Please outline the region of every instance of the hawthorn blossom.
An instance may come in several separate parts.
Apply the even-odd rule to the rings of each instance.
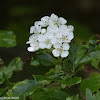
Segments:
[[[63,58],[67,57],[69,55],[69,51],[68,51],[70,48],[69,44],[74,37],[73,33],[74,29],[75,28],[71,25],[65,25],[67,24],[67,20],[62,17],[59,17],[53,13],[50,17],[48,16],[46,16],[42,17],[40,21],[36,21],[34,24],[34,26],[31,26],[30,31],[31,35],[32,34],[29,38],[29,42],[28,40],[27,44],[30,44],[30,48],[29,46],[27,50],[30,52],[34,52],[39,50],[40,49],[51,49],[52,47],[53,51],[52,49],[52,53],[54,57],[58,57],[61,56]]]

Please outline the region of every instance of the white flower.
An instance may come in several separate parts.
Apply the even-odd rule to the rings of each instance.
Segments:
[[[33,47],[29,47],[26,49],[30,52],[33,52],[34,50],[34,48]]]
[[[67,36],[69,34],[69,30],[68,30],[66,25],[60,25],[59,28],[59,33],[64,36]]]
[[[41,31],[42,34],[45,34],[46,33],[46,29],[44,27]]]
[[[28,46],[28,51],[33,52],[37,51],[39,49],[39,45],[38,42],[33,42],[35,43],[31,43],[30,46],[29,48]]]
[[[44,42],[39,42],[39,48],[41,49],[45,49],[46,45],[46,43]]]
[[[57,48],[59,49],[54,49],[52,52],[52,53],[54,57],[58,57],[61,56],[63,58],[67,57],[69,53],[67,50],[63,50],[62,48]]]
[[[62,25],[66,24],[67,23],[67,19],[66,21],[63,17],[60,17],[59,20]]]
[[[63,58],[67,57],[69,55],[69,51],[65,50],[67,51],[62,51],[61,56]]]
[[[47,27],[47,32],[51,34],[54,33],[52,34],[57,34],[58,30],[58,27],[54,25],[51,25]]]
[[[58,42],[56,43],[52,46],[56,49],[61,48],[62,44],[63,43]]]
[[[41,21],[45,22],[49,22],[48,21],[50,17],[49,16],[45,16],[41,18]]]
[[[53,21],[57,21],[58,20],[58,16],[53,13],[53,15],[52,13],[50,17]]]
[[[68,25],[67,27],[70,32],[73,32],[74,31],[74,27],[72,25]]]
[[[68,51],[70,47],[68,43],[72,42],[71,41],[74,37],[73,33],[74,27],[70,25],[67,26],[67,24],[66,26],[67,20],[62,17],[59,17],[53,13],[50,17],[48,16],[46,16],[42,17],[40,21],[37,21],[33,24],[35,25],[30,28],[30,33],[34,33],[29,37],[29,41],[26,43],[31,45],[30,46],[29,48],[28,46],[28,51],[30,52],[34,52],[40,49],[52,49],[50,48],[54,49],[52,51],[52,55],[53,53],[54,57],[58,57],[61,56],[63,58],[67,57],[69,53]]]
[[[45,35],[43,34],[39,34],[38,39],[39,42],[44,42],[45,40],[44,36],[45,38]]]
[[[32,26],[30,28],[30,33],[34,33],[35,28],[36,27]]]
[[[43,22],[43,27],[46,27],[48,24],[48,22],[50,18],[49,16],[45,16],[41,18],[41,22]]]
[[[64,50],[69,50],[70,47],[68,43],[63,43],[63,47],[62,45],[63,49]]]
[[[53,56],[55,57],[59,57],[60,56],[60,52],[56,49],[55,48],[52,52]]]
[[[67,35],[67,40],[71,42],[71,41],[74,37],[73,32],[70,32],[68,36]]]
[[[41,32],[41,26],[35,26],[35,28],[34,33],[37,34]]]

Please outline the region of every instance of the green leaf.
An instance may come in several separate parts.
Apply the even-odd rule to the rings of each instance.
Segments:
[[[87,89],[86,90],[86,100],[100,100],[100,91],[99,91],[95,94],[92,95],[92,94],[91,90]]]
[[[69,97],[65,100],[80,100],[78,99],[79,97],[78,93],[77,95],[72,97]]]
[[[7,78],[11,78],[13,73],[13,71],[17,71],[22,70],[23,63],[20,58],[21,57],[18,57],[14,58],[9,64],[7,68],[6,66],[2,67],[1,71],[0,69],[0,84],[2,84],[5,80],[4,74]]]
[[[66,78],[66,79],[62,81],[61,85],[64,89],[66,86],[71,86],[77,84],[79,84],[81,81],[81,77],[75,77],[71,78],[73,77],[70,77]]]
[[[2,96],[2,95],[6,90],[7,92],[8,86],[4,87],[6,88],[1,88],[0,91],[0,96]]]
[[[73,100],[73,98],[71,97],[69,97],[65,100]]]
[[[40,65],[40,62],[39,61],[32,58],[31,61],[30,65],[35,66],[36,67]]]
[[[23,62],[22,62],[20,57],[18,57],[14,58],[9,64],[8,67],[15,71],[17,71],[22,70]]]
[[[77,66],[79,63],[82,57],[83,57],[87,50],[87,46],[85,45],[81,45],[71,44],[70,47],[69,54],[69,58],[73,64],[73,66]]]
[[[52,81],[52,79],[47,76],[39,75],[33,75],[34,79],[40,84],[45,85],[50,84]]]
[[[40,52],[38,53],[37,54],[37,59],[40,61],[42,65],[47,66],[51,66],[56,64],[56,59],[50,55],[46,53]]]
[[[16,38],[13,32],[11,31],[6,31],[0,30],[0,46],[5,47],[12,47],[16,46]]]
[[[95,49],[98,51],[100,50],[100,44],[98,45],[97,45]]]
[[[94,74],[88,79],[83,79],[80,85],[81,90],[84,95],[85,95],[86,89],[89,88],[90,89],[92,93],[99,89],[100,89],[100,74],[96,73]]]
[[[78,94],[77,94],[74,99],[74,100],[78,100],[79,96]]]
[[[66,99],[69,95],[67,93],[57,89],[52,89],[48,88],[50,89],[45,89],[39,90],[34,93],[32,97],[32,100],[41,100],[39,99],[44,100],[66,100]]]
[[[89,53],[88,53],[80,60],[80,64],[84,63],[88,63],[95,59],[100,59],[100,51],[94,51]]]
[[[92,52],[95,48],[96,46],[96,40],[91,40],[90,39],[89,44],[88,52]]]
[[[73,64],[72,63],[69,59],[65,59],[63,62],[63,69],[66,70],[71,70],[73,68]]]
[[[32,94],[37,88],[37,86],[38,86],[36,81],[32,80],[27,80],[20,82],[16,84],[15,84],[13,88],[7,92],[7,95],[11,97],[14,96],[18,96],[19,98],[19,100],[25,100],[25,97]]]
[[[77,70],[76,68],[75,74],[83,69],[84,69],[84,65],[80,65],[78,68]]]
[[[91,63],[92,66],[99,70],[100,70],[99,67],[100,60],[94,59],[93,59]]]

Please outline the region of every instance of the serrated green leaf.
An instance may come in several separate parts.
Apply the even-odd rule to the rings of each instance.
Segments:
[[[70,77],[68,78],[66,78],[66,79],[62,81],[61,85],[64,89],[66,86],[71,86],[77,84],[79,84],[81,81],[81,77],[72,77],[74,78]]]
[[[8,96],[12,97],[13,96],[18,96],[19,98],[19,100],[25,100],[25,97],[32,94],[37,88],[37,86],[38,86],[36,81],[32,80],[27,80],[20,82],[16,84],[15,84],[13,88],[7,92]]]
[[[91,89],[90,91],[87,87],[86,92],[86,100],[100,100],[100,91],[99,91],[95,94],[92,95]]]
[[[9,64],[7,68],[6,66],[2,67],[1,71],[0,69],[0,84],[2,84],[5,80],[5,78],[3,74],[6,74],[4,75],[8,78],[11,78],[13,73],[13,71],[17,71],[22,70],[23,63],[20,58],[21,57],[18,57],[14,58]]]
[[[81,90],[84,95],[85,95],[86,91],[87,88],[91,90],[92,93],[99,89],[100,89],[100,74],[96,73],[94,74],[89,78],[87,79],[83,79],[80,85]]]
[[[15,71],[17,71],[22,70],[23,62],[22,62],[20,57],[18,57],[14,58],[9,64],[8,67]]]
[[[0,30],[0,46],[5,47],[12,47],[16,46],[16,38],[13,32],[11,31],[6,31]]]
[[[57,89],[52,89],[54,90],[50,89],[46,89],[42,90],[36,91],[32,97],[32,100],[41,100],[39,99],[44,100],[66,100],[66,99],[69,95],[67,93]]]
[[[56,64],[56,59],[50,55],[46,53],[40,52],[38,53],[37,54],[37,59],[40,61],[42,65],[47,66],[51,66]]]
[[[45,85],[50,84],[52,81],[52,79],[47,76],[39,75],[33,75],[34,79],[40,84]]]

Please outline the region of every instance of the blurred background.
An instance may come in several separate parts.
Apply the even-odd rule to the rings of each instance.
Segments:
[[[99,38],[100,30],[100,0],[0,0],[0,30],[5,30],[14,31],[14,33],[16,36],[17,42],[17,46],[12,48],[6,48],[0,47],[0,58],[1,58],[5,61],[5,65],[6,64],[14,58],[14,57],[19,56],[21,57],[23,61],[27,61],[27,59],[34,55],[33,53],[29,53],[27,50],[28,45],[26,45],[26,40],[27,42],[30,35],[29,32],[30,26],[32,26],[36,20],[40,20],[40,18],[46,15],[50,16],[53,12],[54,13],[59,16],[61,16],[68,20],[68,24],[72,24],[75,28],[75,33],[78,38],[80,38],[80,40],[85,41],[91,37],[92,35],[90,34],[96,34]]]

